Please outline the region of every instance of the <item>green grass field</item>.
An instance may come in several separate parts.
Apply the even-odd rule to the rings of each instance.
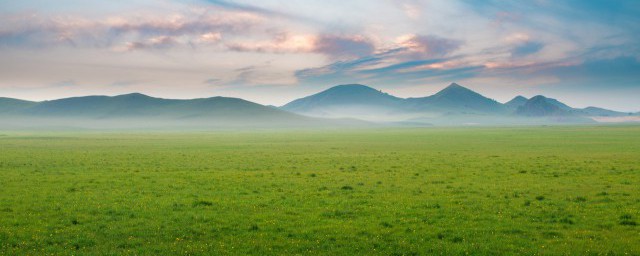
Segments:
[[[369,254],[395,255],[452,254],[621,254],[639,255],[640,249],[640,126],[449,128],[327,131],[264,132],[138,133],[0,132],[0,254],[61,255],[182,254],[245,254],[268,255],[315,254],[338,255]]]

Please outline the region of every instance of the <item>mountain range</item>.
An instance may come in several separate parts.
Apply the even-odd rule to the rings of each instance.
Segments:
[[[6,98],[0,98],[0,127],[17,128],[50,127],[57,128],[126,129],[169,128],[210,128],[295,127],[340,126],[364,123],[356,120],[338,120],[322,119],[304,116],[236,98],[216,97],[185,100],[155,98],[140,93],[133,93],[116,96],[91,96],[67,98],[49,101],[35,102]]]
[[[123,129],[169,128],[224,128],[255,127],[328,127],[390,125],[462,125],[574,123],[588,123],[610,119],[615,121],[638,120],[638,114],[625,113],[594,107],[580,109],[570,107],[557,100],[539,95],[528,99],[520,95],[503,104],[455,83],[430,96],[414,98],[400,98],[364,85],[356,84],[339,85],[313,95],[295,100],[281,107],[266,106],[236,98],[218,97],[184,100],[156,98],[137,93],[114,96],[85,96],[38,102],[7,98],[0,98],[0,129],[17,129],[39,127]]]
[[[522,96],[518,96],[503,104],[455,83],[430,96],[417,98],[399,98],[360,84],[339,85],[319,93],[303,98],[295,100],[281,107],[285,110],[309,116],[322,117],[349,117],[372,121],[421,122],[436,124],[464,124],[469,123],[486,124],[499,123],[497,124],[540,123],[549,122],[582,123],[595,122],[591,117],[625,117],[631,114],[593,107],[581,109],[570,107],[557,100],[539,95],[528,99]]]

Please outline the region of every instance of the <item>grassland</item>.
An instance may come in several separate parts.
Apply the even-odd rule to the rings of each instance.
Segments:
[[[0,132],[0,255],[90,254],[105,255],[212,254],[319,254],[338,255],[371,254],[393,255],[454,254],[640,254],[640,126],[457,128],[275,132],[129,133]]]

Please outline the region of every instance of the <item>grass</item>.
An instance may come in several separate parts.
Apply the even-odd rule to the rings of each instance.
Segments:
[[[261,255],[317,254],[342,255],[365,254],[398,255],[448,254],[640,254],[640,139],[640,126],[459,128],[276,132],[172,133],[47,133],[1,132],[0,141],[0,254],[12,255],[79,254],[119,255],[126,254],[156,255],[161,254],[254,254]]]

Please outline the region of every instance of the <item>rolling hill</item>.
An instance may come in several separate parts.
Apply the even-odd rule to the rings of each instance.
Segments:
[[[589,107],[582,109],[578,109],[577,111],[583,115],[590,116],[611,117],[619,117],[633,115],[632,113],[619,112],[596,107]]]
[[[392,116],[400,113],[403,109],[404,99],[393,96],[367,86],[356,84],[348,84],[346,85],[339,85],[313,95],[295,100],[281,107],[281,109],[292,112],[305,115],[319,117],[335,117],[339,118],[348,117],[369,120],[373,119],[378,120],[386,116]]]
[[[412,109],[422,111],[436,111],[444,113],[502,113],[506,112],[506,108],[501,103],[483,96],[467,88],[454,83],[435,94],[430,96],[419,98],[409,98],[405,100],[406,102]]]
[[[36,102],[21,100],[17,99],[0,97],[0,114],[7,113],[11,113],[15,111],[17,111],[33,106],[37,104]]]
[[[633,114],[614,111],[595,107],[573,108],[557,100],[539,95],[528,99],[522,96],[518,96],[503,104],[455,83],[453,83],[434,95],[416,98],[400,98],[361,84],[339,85],[309,96],[295,100],[281,107],[265,106],[237,98],[217,97],[183,100],[157,98],[138,93],[134,93],[115,96],[85,96],[38,102],[27,101],[9,98],[0,98],[0,129],[41,127],[123,129],[225,128],[286,127],[322,127],[369,126],[373,124],[418,126],[431,125],[468,125],[582,123],[598,121],[616,122],[638,120]]]
[[[524,105],[518,107],[515,114],[526,116],[532,116],[536,117],[547,116],[570,116],[575,114],[571,112],[569,107],[565,105],[556,100],[544,97],[545,96],[538,95],[526,101]]]
[[[520,107],[524,105],[525,105],[528,100],[526,97],[522,96],[516,96],[511,100],[505,103],[504,104],[506,108],[513,112],[514,111],[518,109]]]
[[[361,124],[362,122],[350,120],[323,120],[300,115],[236,98],[218,97],[183,100],[156,98],[137,93],[116,96],[91,96],[67,98],[40,102],[29,102],[5,98],[0,101],[0,124],[4,127],[32,127],[36,126],[55,127],[104,128],[191,128],[230,127],[310,127],[335,126]]]

